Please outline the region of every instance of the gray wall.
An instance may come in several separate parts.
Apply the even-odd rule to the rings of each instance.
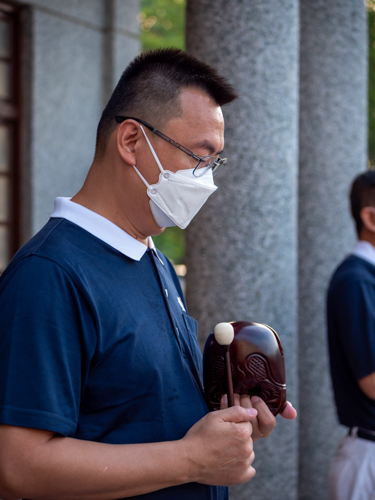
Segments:
[[[342,258],[352,250],[355,239],[353,224],[349,215],[348,193],[349,185],[356,174],[366,169],[367,157],[367,22],[365,9],[362,0],[344,0],[338,3],[321,0],[301,0],[300,93],[299,241],[299,368],[300,405],[299,422],[300,448],[299,452],[300,474],[300,500],[327,499],[327,474],[329,463],[345,430],[338,425],[332,395],[327,354],[325,315],[325,294],[330,276]]]
[[[224,109],[226,125],[224,157],[228,157],[228,164],[217,177],[218,189],[187,229],[187,297],[190,314],[198,320],[200,340],[204,341],[217,322],[236,320],[251,320],[269,324],[279,333],[286,353],[288,389],[288,397],[297,405],[297,183],[298,113],[298,2],[291,0],[272,1],[250,0],[243,2],[236,0],[189,0],[187,12],[187,49],[216,68],[232,82],[241,94],[241,98]],[[295,499],[297,495],[297,422],[284,421],[279,416],[277,427],[271,437],[255,445],[257,475],[250,483],[231,489],[231,499]]]
[[[56,196],[72,196],[80,187],[94,156],[96,127],[103,108],[120,75],[128,63],[139,51],[137,15],[139,6],[137,0],[35,0],[21,3],[30,5],[25,13],[24,34],[25,61],[23,78],[25,99],[24,179],[26,185],[24,195],[24,240],[43,226],[53,208],[53,201]]]

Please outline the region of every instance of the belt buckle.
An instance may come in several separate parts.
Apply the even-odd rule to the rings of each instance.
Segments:
[[[348,429],[350,430],[349,431],[348,435],[354,437],[359,437],[357,436],[358,430],[360,428],[356,427],[352,427]]]
[[[349,434],[350,436],[375,442],[375,431],[364,429],[357,427],[353,427],[349,429]]]

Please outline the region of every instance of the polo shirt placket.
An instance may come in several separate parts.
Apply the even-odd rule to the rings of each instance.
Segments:
[[[203,392],[201,362],[199,358],[200,354],[199,347],[196,339],[197,333],[197,323],[192,317],[188,316],[183,298],[179,295],[174,283],[169,272],[166,270],[166,266],[163,261],[156,248],[152,248],[147,251],[151,257],[160,281],[161,290],[175,334],[175,337],[180,349],[181,355],[190,372],[194,382],[203,400]]]

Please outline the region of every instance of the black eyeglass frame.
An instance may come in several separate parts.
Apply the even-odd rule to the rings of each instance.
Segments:
[[[214,177],[219,171],[226,163],[228,159],[219,157],[209,156],[209,155],[202,158],[188,149],[167,136],[146,122],[140,119],[132,117],[128,117],[117,115],[115,119],[117,123],[121,123],[126,120],[131,119],[136,121],[140,123],[157,135],[172,145],[198,161],[198,165],[194,168],[193,173],[194,176],[199,177],[203,175],[207,170],[211,168]],[[208,159],[212,159],[211,160],[208,165],[202,165],[201,167],[202,163],[207,163]]]

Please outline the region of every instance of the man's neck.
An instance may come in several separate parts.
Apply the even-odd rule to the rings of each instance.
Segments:
[[[131,236],[145,245],[148,246],[148,237],[141,235],[134,229],[126,218],[122,217],[117,217],[112,214],[111,211],[104,207],[99,203],[95,203],[95,200],[87,199],[80,190],[70,201],[77,203],[109,220]]]
[[[109,185],[108,176],[101,174],[106,171],[94,163],[91,167],[88,175],[82,188],[76,195],[72,197],[71,201],[77,203],[109,220],[131,236],[148,247],[148,236],[142,234],[135,228],[121,208],[116,202],[115,190]]]
[[[358,238],[359,241],[365,241],[369,243],[375,248],[375,234],[369,231],[368,229],[364,228],[363,228]]]

